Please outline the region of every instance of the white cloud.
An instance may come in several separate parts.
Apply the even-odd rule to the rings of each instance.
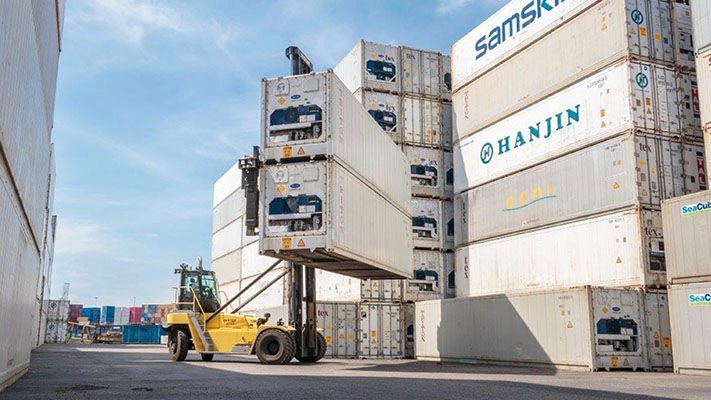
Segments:
[[[55,249],[55,254],[64,256],[69,255],[96,254],[106,254],[111,253],[112,249],[111,242],[106,233],[101,230],[99,226],[90,221],[64,218],[60,217],[58,220]]]
[[[486,6],[497,5],[502,5],[509,1],[507,0],[438,0],[436,10],[438,14],[442,15],[451,14],[465,7],[485,4]]]

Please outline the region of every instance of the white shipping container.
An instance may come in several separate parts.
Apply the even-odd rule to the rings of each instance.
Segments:
[[[664,1],[654,0],[640,2],[633,0],[607,0],[599,3],[511,57],[508,61],[497,65],[484,76],[455,91],[453,99],[456,122],[455,142],[468,134],[475,132],[529,105],[537,102],[618,60],[631,57],[671,64],[674,58],[671,30],[670,4]],[[454,61],[454,77],[458,75],[457,68],[462,68],[459,61]],[[640,80],[651,90],[653,80]],[[535,73],[530,73],[531,65],[535,65]]]
[[[246,305],[240,312],[248,313],[267,308],[280,306],[288,303],[287,291],[288,277],[284,276]],[[255,284],[241,296],[230,306],[230,310],[236,308],[241,305],[263,288],[280,274],[284,272],[284,267],[278,266],[271,271]],[[219,297],[224,301],[233,297],[256,279],[256,277],[246,278],[220,285],[220,291],[225,293]]]
[[[407,281],[407,285],[404,294],[404,301],[418,301],[440,299],[444,297],[447,278],[445,274],[445,265],[444,254],[438,251],[418,250],[414,250],[413,255],[413,265],[414,275],[413,279]]]
[[[403,306],[400,304],[389,304],[361,303],[359,306],[359,332],[360,336],[359,345],[359,352],[358,356],[362,358],[404,358],[406,334],[405,329],[405,323],[403,320]]]
[[[711,122],[710,122],[707,128],[704,129],[704,145],[705,149],[710,149],[708,152],[705,152],[706,160],[705,165],[707,166],[711,165],[711,126]],[[707,178],[708,180],[708,175]]]
[[[451,95],[452,91],[452,83],[451,60],[451,56],[442,56],[442,79],[440,93],[440,97],[444,100],[451,101],[452,97]]]
[[[410,195],[409,180],[407,176],[407,160],[398,147],[373,119],[333,72],[322,73],[263,80],[262,85],[262,147],[265,160],[284,160],[311,159],[317,156],[332,157],[360,179],[365,181],[393,204],[406,212]]]
[[[690,6],[679,1],[671,1],[672,7],[673,28],[674,40],[676,55],[676,64],[686,70],[691,70],[695,69],[694,45],[695,39]]]
[[[671,334],[670,317],[668,295],[666,290],[649,290],[643,293],[645,319],[644,328],[644,334],[646,338],[648,361],[650,368],[656,370],[664,370],[673,368],[673,360]]]
[[[404,150],[410,165],[410,175],[413,195],[436,198],[444,198],[445,169],[443,157],[444,155],[441,149],[406,146]]]
[[[456,295],[456,283],[455,260],[455,252],[445,252],[444,255],[445,266],[446,280],[446,285],[445,298],[454,298]]]
[[[591,218],[462,247],[456,250],[456,269],[457,297],[462,297],[539,289],[561,288],[585,285],[608,286],[660,286],[666,283],[661,212],[634,209]],[[583,238],[596,238],[589,241]]]
[[[246,201],[244,191],[237,187],[237,189],[228,196],[213,209],[213,225],[212,229],[213,234],[239,219],[241,221],[244,214],[245,214]]]
[[[334,160],[266,166],[261,174],[260,250],[261,254],[332,271],[359,278],[394,278],[411,276],[409,268],[412,252],[412,243],[408,228],[411,224],[410,214],[402,212]],[[392,174],[401,174],[407,179],[407,170],[393,169],[385,172]]]
[[[45,343],[66,343],[67,339],[67,325],[66,321],[48,320],[47,322],[45,334]]]
[[[622,135],[475,188],[455,196],[455,214],[459,216],[455,228],[456,246],[522,231],[633,206],[661,207],[661,200],[700,190],[700,179],[705,180],[704,172],[691,173],[698,163],[697,157],[692,148],[676,140],[660,137],[631,134]]]
[[[679,72],[678,77],[679,103],[681,131],[685,138],[692,140],[702,140],[701,115],[701,109],[699,97],[699,90],[696,73]]]
[[[210,269],[215,272],[216,277],[219,284],[225,284],[237,281],[242,278],[242,253],[244,248],[239,248],[216,259],[212,260]],[[258,251],[258,244],[257,246],[256,245]]]
[[[359,89],[363,88],[389,92],[399,92],[401,87],[400,54],[399,47],[369,42],[361,40],[356,45],[339,63],[333,70],[351,92],[355,92]]]
[[[317,308],[317,327],[323,329],[323,333],[327,347],[325,356],[328,358],[356,358],[358,350],[358,320],[359,312],[357,303],[330,303],[318,302],[316,306]]]
[[[242,241],[244,226],[243,217],[239,217],[212,235],[212,259],[215,260],[242,247]]]
[[[692,193],[709,189],[709,185],[706,158],[707,156],[704,144],[695,142],[684,142],[683,148],[684,152],[684,171],[688,188],[687,193]]]
[[[43,307],[47,314],[47,318],[50,320],[61,320],[66,321],[69,316],[69,300],[45,300]]]
[[[444,188],[445,192],[445,199],[452,199],[454,191],[454,165],[453,152],[445,150],[443,155],[445,176]]]
[[[434,249],[442,249],[444,237],[443,232],[446,228],[442,212],[442,201],[433,199],[412,198],[411,203],[412,207],[411,212],[412,219],[411,226],[413,245],[415,248]]]
[[[361,298],[361,280],[348,276],[322,270],[316,270],[316,299],[319,301],[359,301]]]
[[[438,98],[441,96],[441,86],[443,81],[442,72],[442,55],[437,52],[415,49],[407,47],[399,47],[402,75],[401,92],[417,95]]]
[[[402,114],[400,97],[396,94],[379,92],[360,89],[355,94],[356,98],[363,106],[371,116],[390,137],[396,143],[402,143],[401,132]]]
[[[405,96],[401,98],[401,140],[406,144],[428,147],[443,147],[442,128],[442,105],[439,101],[425,98],[409,96]]]
[[[662,331],[656,327],[649,328],[644,311],[642,294],[639,290],[580,287],[579,288],[451,299],[416,303],[416,355],[418,359],[469,362],[474,361],[525,364],[552,365],[563,368],[578,368],[591,370],[630,369],[648,369],[652,367],[648,358],[647,334]]]
[[[691,0],[691,6],[694,34],[694,46],[697,53],[702,53],[708,50],[711,50],[711,4],[706,0]]]
[[[662,205],[663,222],[665,230],[665,242],[667,265],[667,278],[669,283],[673,284],[704,281],[711,281],[711,219],[711,191],[706,191],[666,200]]]
[[[453,142],[454,134],[454,120],[452,103],[448,102],[441,102],[441,137],[442,147],[447,150],[451,150]]]
[[[711,282],[707,282],[675,285],[668,286],[669,294],[671,330],[674,341],[673,349],[674,369],[675,373],[711,375],[711,338],[708,334],[711,330]]]
[[[216,207],[236,191],[241,188],[241,179],[242,173],[238,163],[236,163],[216,181],[213,188],[213,207]]]
[[[662,67],[646,64],[623,62],[606,69],[562,91],[464,139],[455,146],[454,154],[455,174],[455,193],[474,187],[605,139],[626,130],[637,129],[649,132],[680,133],[680,116],[677,99],[676,72]]]
[[[696,59],[696,69],[698,85],[698,99],[699,103],[701,124],[707,129],[711,127],[711,48],[705,52],[698,55]]]
[[[393,301],[398,302],[403,300],[403,280],[399,279],[389,280],[375,280],[367,279],[361,281],[361,299],[369,301]]]
[[[130,311],[128,307],[115,307],[114,321],[113,324],[116,325],[128,325],[130,322]]]
[[[453,200],[446,200],[442,202],[443,224],[444,222],[443,231],[443,250],[454,250],[455,234],[455,216],[453,204]]]
[[[514,0],[509,2],[498,11],[458,41],[452,47],[452,84],[455,92],[472,80],[481,75],[491,68],[550,32],[562,24],[566,23],[574,16],[589,6],[598,2],[598,0],[568,0],[564,2],[555,2],[548,7],[542,6],[541,2],[534,4],[529,0]]]

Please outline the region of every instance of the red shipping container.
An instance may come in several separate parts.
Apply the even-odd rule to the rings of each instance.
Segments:
[[[140,324],[142,320],[142,307],[130,307],[129,310],[129,323],[132,324]]]
[[[82,313],[83,307],[83,305],[79,304],[70,304],[69,306],[68,321],[73,322],[77,322],[78,317],[80,317]]]

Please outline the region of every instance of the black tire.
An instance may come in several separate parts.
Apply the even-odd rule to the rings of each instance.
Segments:
[[[268,364],[272,365],[289,363],[293,358],[295,354],[296,346],[293,336],[278,329],[267,329],[262,332],[257,339],[255,345],[255,353],[262,364]]]
[[[201,359],[204,361],[212,361],[214,357],[214,354],[210,353],[201,353]]]
[[[188,353],[189,345],[189,340],[188,336],[186,332],[180,329],[175,329],[170,332],[168,346],[170,354],[171,360],[178,362],[186,359]]]
[[[302,363],[315,363],[324,357],[327,347],[325,339],[323,335],[319,332],[317,335],[317,342],[318,350],[316,356],[308,356],[304,357],[296,356],[297,360]]]

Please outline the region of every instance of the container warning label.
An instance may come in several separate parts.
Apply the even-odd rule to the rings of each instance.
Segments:
[[[292,156],[292,147],[288,146],[282,148],[282,157],[283,157],[287,158]]]
[[[300,239],[298,243],[297,242],[297,247],[305,247],[305,243],[303,239]]]
[[[292,247],[292,238],[282,238],[282,248],[283,248],[287,249]]]

